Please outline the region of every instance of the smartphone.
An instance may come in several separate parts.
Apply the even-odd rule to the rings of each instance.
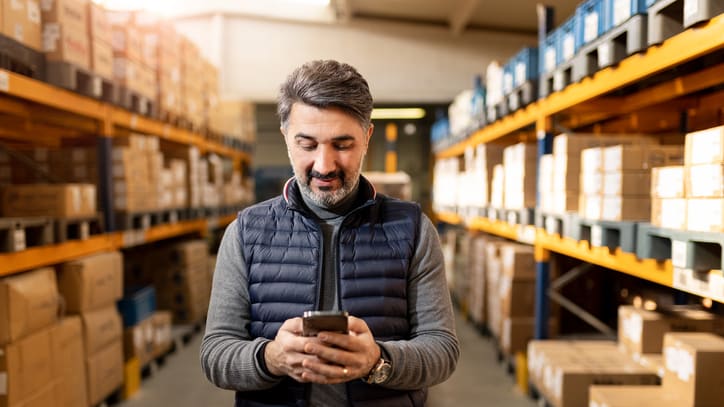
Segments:
[[[303,314],[303,336],[315,336],[320,332],[326,331],[329,332],[348,333],[348,312],[344,311],[305,311]]]

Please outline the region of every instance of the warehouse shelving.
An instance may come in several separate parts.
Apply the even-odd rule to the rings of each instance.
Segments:
[[[86,140],[96,139],[107,148],[114,136],[130,131],[157,136],[164,140],[186,146],[196,146],[201,153],[213,153],[232,158],[236,165],[250,162],[249,153],[206,139],[203,135],[137,114],[107,103],[83,96],[16,73],[0,69],[0,112],[5,122],[12,123],[0,130],[0,140],[27,144],[42,143],[49,145],[58,145],[63,137],[82,138]],[[60,263],[80,257],[107,250],[117,250],[133,246],[192,234],[204,236],[212,229],[226,226],[235,218],[234,214],[155,225],[144,229],[113,231],[91,236],[84,240],[77,240],[26,249],[18,252],[0,253],[0,277],[39,267]]]
[[[590,132],[637,131],[663,134],[684,129],[703,112],[714,113],[714,120],[721,120],[717,113],[724,103],[724,92],[720,89],[724,83],[724,15],[719,15],[705,23],[691,28],[641,53],[631,55],[615,66],[606,68],[593,75],[533,103],[473,133],[465,140],[435,153],[435,159],[461,157],[466,150],[482,143],[493,142],[512,144],[524,138],[531,141],[534,134],[539,144],[539,154],[550,152],[551,134],[559,128],[569,130],[583,129]],[[536,338],[544,338],[548,335],[545,322],[548,314],[546,297],[550,254],[557,253],[644,279],[670,288],[674,288],[674,270],[670,260],[639,259],[633,254],[602,247],[593,247],[588,241],[579,241],[550,234],[543,229],[537,229],[531,239],[531,232],[520,225],[484,218],[463,219],[454,213],[435,214],[439,220],[510,239],[535,245],[538,285],[536,293]],[[695,69],[680,69],[694,63],[698,64]],[[636,85],[644,81],[648,85],[639,90]]]

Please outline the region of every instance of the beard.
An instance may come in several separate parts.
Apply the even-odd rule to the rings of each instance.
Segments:
[[[332,208],[343,200],[356,189],[361,171],[362,165],[361,161],[359,167],[354,173],[346,173],[341,170],[325,174],[309,169],[302,178],[295,168],[294,173],[298,184],[302,193],[316,205],[322,208],[328,209]],[[310,182],[315,178],[326,181],[339,180],[340,184],[338,189],[321,188],[313,189]]]

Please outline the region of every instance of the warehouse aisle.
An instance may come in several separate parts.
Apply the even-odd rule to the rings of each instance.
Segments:
[[[450,380],[431,389],[428,401],[428,407],[451,407],[484,406],[507,407],[530,407],[536,404],[515,389],[512,379],[496,361],[494,348],[489,340],[480,336],[475,330],[458,315],[457,320],[458,333],[461,343],[462,355],[456,371]],[[143,382],[140,391],[131,399],[121,403],[120,407],[155,407],[167,405],[176,407],[233,406],[233,393],[216,388],[208,383],[199,367],[198,354],[201,338],[200,334],[195,336],[189,344],[180,351],[168,357],[164,366]]]

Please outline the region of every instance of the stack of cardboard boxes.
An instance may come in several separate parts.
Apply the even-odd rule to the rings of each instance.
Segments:
[[[13,39],[26,46],[37,51],[41,51],[43,47],[40,6],[38,0],[2,0],[0,3],[2,10],[2,15],[0,19],[0,29],[3,35]]]
[[[507,147],[503,150],[504,180],[504,190],[503,195],[504,203],[503,208],[514,210],[536,207],[536,177],[537,155],[537,145],[529,143],[520,143]]]
[[[83,345],[80,317],[68,317],[58,321],[59,294],[55,269],[44,268],[0,279],[0,309],[4,310],[0,318],[0,369],[3,385],[0,394],[0,406],[11,407],[32,405],[45,406],[87,406],[86,381],[86,372],[83,360]]]
[[[468,262],[470,281],[469,297],[468,300],[470,318],[475,324],[482,327],[487,324],[487,294],[488,284],[486,280],[486,265],[485,248],[493,240],[498,240],[494,237],[482,234],[477,234],[472,237],[471,248]]]
[[[204,94],[205,86],[204,76],[209,75],[203,70],[211,66],[204,66],[203,60],[200,51],[196,45],[188,39],[182,37],[181,44],[181,64],[182,80],[181,95],[182,99],[181,110],[181,114],[195,126],[202,127],[205,123],[205,118],[208,116],[204,110],[205,104],[205,98]]]
[[[85,0],[55,0],[53,1],[41,1],[43,38],[43,50],[49,62],[66,62],[89,71],[91,67],[91,43],[89,35],[89,2]]]
[[[656,385],[660,381],[655,371],[635,363],[630,356],[619,350],[616,342],[602,341],[573,341],[557,340],[537,341],[528,343],[528,368],[530,380],[546,400],[556,407],[573,407],[588,406],[589,387],[596,384],[617,385]]]
[[[88,5],[90,53],[90,63],[91,71],[103,78],[111,81],[114,77],[114,57],[112,44],[113,40],[112,28],[107,16],[104,8],[92,1]]]
[[[634,221],[649,220],[651,213],[650,197],[651,171],[654,167],[671,165],[683,162],[683,146],[667,146],[651,144],[638,144],[636,145],[618,145],[585,149],[581,153],[581,180],[582,194],[580,198],[579,213],[582,217],[593,220]]]
[[[634,407],[644,405],[663,407],[709,407],[720,406],[724,397],[724,380],[719,372],[724,360],[724,338],[710,333],[696,332],[679,333],[671,332],[665,334],[663,340],[663,356],[664,372],[661,386],[590,386],[590,407]]]
[[[652,204],[651,222],[658,226],[669,228],[695,231],[716,232],[724,232],[724,126],[717,127],[687,134],[685,145],[685,158],[683,166],[672,166],[654,169],[651,194]]]
[[[123,361],[122,322],[115,303],[122,297],[123,283],[123,258],[120,252],[106,252],[83,258],[63,264],[59,267],[58,284],[65,301],[66,313],[80,315],[83,329],[84,358],[87,375],[88,404],[95,405],[120,388],[123,382]]]
[[[147,65],[143,50],[144,46],[142,33],[136,23],[134,13],[126,11],[113,11],[107,10],[106,14],[112,30],[112,43],[114,59],[114,80],[128,91],[135,92],[152,100],[156,100],[156,78],[155,71]]]
[[[172,344],[171,330],[172,328],[172,315],[170,311],[157,310],[147,317],[135,324],[124,328],[123,338],[124,350],[124,360],[127,361],[132,358],[137,358],[140,366],[145,366],[154,359],[166,353],[170,348]]]
[[[41,216],[59,218],[68,218],[91,217],[96,215],[96,190],[94,185],[88,184],[18,184],[16,185],[6,185],[0,189],[0,215],[8,217]]]
[[[132,135],[126,138],[117,139],[112,152],[112,174],[113,184],[114,210],[130,212],[148,211],[157,209],[158,203],[158,179],[160,175],[160,169],[163,165],[163,157],[160,152],[157,138],[138,135]]]
[[[225,100],[217,102],[214,106],[210,101],[209,122],[209,126],[211,130],[223,135],[251,144],[256,141],[256,109],[255,104],[247,101],[239,101]],[[207,85],[209,95],[213,95],[213,85],[211,80]]]

